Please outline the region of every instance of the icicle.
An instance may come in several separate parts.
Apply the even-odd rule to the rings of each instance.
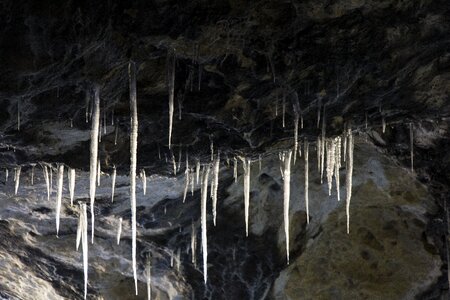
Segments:
[[[219,182],[220,160],[220,155],[219,152],[214,162],[213,176],[213,185],[211,188],[213,192],[212,195],[212,202],[213,222],[214,226],[216,226],[217,205],[218,186]]]
[[[88,273],[88,249],[87,226],[88,228],[87,219],[87,210],[85,202],[81,205],[82,209],[83,219],[82,234],[82,238],[83,258],[84,278],[84,297],[86,300],[87,293]]]
[[[120,217],[118,223],[117,238],[116,236],[117,241],[117,245],[121,244],[120,243],[120,241],[122,230],[122,221],[123,221],[122,217]]]
[[[86,101],[85,118],[85,122],[88,123],[89,119],[89,114],[90,100],[90,96],[89,92],[86,92]]]
[[[336,143],[335,139],[330,139],[326,141],[326,146],[327,154],[326,152],[327,158],[327,163],[326,170],[328,189],[328,193],[331,197],[332,181],[335,169]]]
[[[172,132],[173,124],[174,102],[174,97],[175,75],[175,56],[169,55],[167,68],[169,96],[169,137],[168,146],[170,150],[171,148],[171,144]]]
[[[53,192],[53,169],[51,165],[51,163],[49,167],[50,183],[50,193],[52,196]]]
[[[195,184],[194,180],[195,182],[194,175],[194,169],[191,169],[190,172],[190,176],[191,190],[191,194],[193,197],[194,193],[194,182]]]
[[[200,162],[198,159],[196,162],[196,182],[197,186],[199,184],[200,172]]]
[[[57,237],[59,232],[60,216],[61,206],[62,196],[63,184],[64,170],[64,166],[65,165],[61,164],[58,167],[57,186],[57,198],[56,217],[56,235]]]
[[[113,167],[112,180],[111,196],[111,200],[113,203],[114,199],[115,189],[116,176],[117,174],[115,164]]]
[[[307,224],[309,224],[309,144],[307,140],[305,138],[304,147],[304,153],[305,169],[305,173],[304,177],[305,183],[305,200],[307,219]]]
[[[143,168],[140,173],[141,181],[142,181],[143,195],[146,195],[147,186],[146,175],[145,171]]]
[[[246,236],[248,236],[248,226],[249,210],[250,190],[250,180],[251,164],[251,160],[246,158],[241,158],[242,162],[243,162],[244,176],[244,204],[245,218]]]
[[[159,143],[158,145],[157,143],[158,155],[159,160],[161,160],[161,155]]]
[[[136,176],[137,154],[138,121],[137,109],[136,88],[136,81],[135,66],[134,62],[129,62],[129,73],[130,95],[131,128],[130,147],[131,158],[130,159],[131,162],[130,167],[130,192],[132,223],[132,257],[133,273],[135,284],[135,292],[138,296],[137,277],[136,254]],[[172,91],[172,95],[171,99],[172,103],[172,113],[173,111],[173,88]],[[169,148],[170,146],[170,137],[169,135]]]
[[[304,123],[303,116],[301,113],[300,120],[300,128],[303,129],[304,127]]]
[[[297,112],[295,113],[294,126],[294,149],[293,151],[294,155],[293,160],[295,166],[296,161],[298,145],[298,130],[299,116]]]
[[[71,206],[73,206],[74,193],[75,187],[75,177],[76,177],[75,173],[75,169],[71,168],[69,170],[69,190],[70,196]]]
[[[194,266],[196,266],[196,257],[197,239],[196,227],[194,223],[195,222],[192,222],[191,229],[191,261]]]
[[[341,165],[341,138],[340,136],[336,138],[335,163],[335,169],[334,174],[336,183],[336,187],[337,197],[338,201],[340,201],[340,176],[339,172]]]
[[[174,252],[172,249],[170,252],[170,267],[173,268],[174,262]]]
[[[284,214],[284,228],[286,240],[286,252],[287,264],[289,264],[289,212],[290,190],[290,174],[291,162],[292,152],[290,149],[286,154],[286,156],[284,162],[284,203],[283,208]]]
[[[106,134],[107,132],[107,124],[106,117],[106,113],[107,112],[103,111],[103,134]]]
[[[49,178],[48,167],[45,165],[43,165],[44,178],[45,180],[47,192],[47,199],[49,202],[50,196],[50,187]]]
[[[204,281],[206,285],[207,279],[207,224],[206,214],[207,206],[207,198],[208,180],[210,169],[209,165],[204,166],[204,171],[202,175],[202,179],[201,200],[201,211],[202,241],[203,263],[203,269]]]
[[[278,115],[278,100],[279,102],[278,95],[275,101],[275,117],[279,116]]]
[[[320,173],[321,165],[321,143],[320,134],[317,138],[316,146],[317,156],[317,162],[318,170]]]
[[[6,167],[5,169],[5,182],[8,182],[9,172],[9,171]]]
[[[321,147],[321,168],[320,177],[321,185],[323,182],[324,164],[325,153],[326,141],[325,143],[326,136],[325,138],[326,126],[326,122],[325,107],[326,107],[324,104],[323,108],[322,121],[322,127],[321,140],[322,138]]]
[[[115,129],[115,134],[114,145],[117,145],[118,135],[119,126],[117,122],[116,124]]]
[[[82,231],[84,224],[83,216],[81,208],[81,204],[80,206],[80,208],[79,219],[77,228],[76,243],[76,251],[78,251],[81,240],[82,235]]]
[[[320,126],[320,119],[321,105],[321,101],[320,99],[318,104],[317,111],[317,128],[321,127]]]
[[[97,171],[98,155],[98,139],[99,133],[100,111],[99,86],[94,89],[94,102],[92,120],[92,124],[90,136],[91,140],[90,149],[90,199],[91,221],[91,243],[93,243],[94,237],[94,233],[95,213],[94,208],[96,188]]]
[[[211,161],[215,160],[214,159],[214,144],[212,138],[210,144],[210,149]]]
[[[34,185],[34,181],[35,165],[37,164],[31,164],[32,167],[31,172],[31,184],[32,186]]]
[[[349,228],[350,212],[349,210],[351,197],[352,189],[352,184],[353,162],[353,151],[354,145],[352,133],[350,127],[348,130],[348,143],[347,160],[347,164],[346,169],[347,167],[346,182],[346,204],[347,226],[347,234],[349,234]]]
[[[150,300],[151,300],[151,260],[149,255],[147,258],[146,271],[146,275],[147,293],[147,299]]]
[[[21,170],[21,166],[18,166],[15,170],[15,195],[17,195],[20,182],[20,176]]]
[[[235,156],[233,159],[234,164],[233,167],[233,175],[235,183],[237,183],[238,172],[237,171],[238,162]]]
[[[346,162],[347,150],[347,144],[348,138],[347,134],[346,125],[344,125],[344,131],[342,135],[343,135],[343,161]]]
[[[284,91],[283,95],[282,104],[282,127],[285,128],[285,119],[286,103],[286,96]]]
[[[385,118],[383,114],[382,116],[382,133],[385,133],[386,125]]]
[[[98,159],[97,170],[97,186],[100,186],[101,174],[101,164],[100,159]]]
[[[258,158],[259,167],[259,171],[261,171],[262,167],[262,162],[261,153]]]
[[[183,202],[184,204],[187,196],[187,194],[189,187],[189,182],[190,184],[189,177],[190,179],[189,169],[190,168],[186,167],[185,174],[185,184],[183,196]]]
[[[415,171],[414,170],[414,157],[413,148],[414,144],[413,133],[413,124],[411,123],[409,124],[410,138],[410,154],[411,172]]]
[[[172,161],[173,171],[174,175],[177,175],[177,166],[176,162],[175,157],[172,151],[171,150]]]

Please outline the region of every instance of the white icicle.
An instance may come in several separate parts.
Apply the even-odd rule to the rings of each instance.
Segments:
[[[100,186],[101,174],[101,164],[100,159],[98,159],[97,168],[97,186]]]
[[[34,185],[34,181],[35,165],[37,164],[31,164],[32,167],[31,172],[31,185]]]
[[[321,185],[323,182],[324,165],[325,153],[326,144],[325,140],[326,138],[325,135],[326,129],[326,124],[325,105],[323,106],[322,123],[322,127],[321,140],[322,138],[321,145],[321,168],[320,177]]]
[[[143,193],[143,195],[146,195],[147,186],[146,175],[145,171],[146,170],[142,169],[140,175],[142,183]]]
[[[77,228],[76,243],[76,251],[78,251],[82,236],[82,231],[84,224],[83,215],[81,207],[81,205],[80,204],[80,208],[79,219]]]
[[[181,163],[182,159],[181,161],[182,155],[182,149],[183,148],[179,147],[178,160],[177,170],[178,172],[181,168]]]
[[[151,264],[150,257],[147,258],[146,271],[146,275],[147,293],[147,299],[150,300],[151,300]]]
[[[9,171],[6,167],[5,169],[5,182],[8,182],[9,172]]]
[[[136,254],[136,176],[137,154],[138,123],[137,107],[136,90],[136,81],[135,66],[134,62],[129,62],[129,74],[130,96],[131,129],[130,144],[130,151],[131,155],[130,160],[130,193],[132,228],[132,261],[133,273],[135,284],[135,294],[138,295],[137,277]],[[172,107],[173,105],[173,96],[172,98]],[[170,137],[169,142],[170,144]]]
[[[346,204],[347,226],[347,234],[349,234],[349,230],[350,210],[349,212],[350,203],[352,192],[352,184],[353,162],[353,147],[354,149],[353,138],[352,133],[350,127],[348,130],[348,143],[346,167],[347,171],[346,176]]]
[[[49,178],[48,167],[45,165],[43,165],[44,178],[45,180],[47,192],[47,199],[49,202],[50,196],[50,185]]]
[[[62,198],[63,183],[64,171],[64,166],[65,165],[61,164],[58,166],[57,185],[57,197],[56,216],[56,235],[58,236],[59,231],[60,217],[61,206]]]
[[[191,261],[194,266],[196,266],[196,258],[197,240],[197,233],[195,224],[192,221],[191,230]]]
[[[200,162],[198,159],[196,162],[196,182],[197,186],[199,184],[200,174]]]
[[[284,227],[286,242],[286,252],[287,264],[289,264],[289,212],[290,190],[290,172],[292,152],[290,149],[288,152],[287,150],[286,156],[284,162],[284,202],[283,207],[284,223]]]
[[[305,202],[307,218],[307,224],[309,224],[309,144],[307,140],[305,140],[304,145],[304,151],[305,171],[304,177],[305,183]]]
[[[171,148],[171,144],[172,132],[173,124],[174,102],[174,96],[175,74],[175,56],[174,55],[168,57],[168,67],[167,65],[168,74],[167,72],[168,78],[169,100],[169,137],[168,146],[170,150]]]
[[[299,115],[297,111],[295,111],[294,126],[294,148],[293,153],[294,155],[293,160],[295,166],[296,161],[298,145],[298,133],[299,119]]]
[[[178,273],[180,270],[181,260],[180,256],[181,258],[181,250],[182,249],[178,248],[176,254],[175,262],[176,264],[176,269]]]
[[[114,145],[117,145],[118,136],[118,132],[119,128],[118,124],[116,124],[115,129],[115,134]]]
[[[331,196],[332,184],[333,177],[335,169],[335,162],[336,140],[334,139],[328,139],[326,142],[327,160],[326,173],[327,177],[328,191],[329,196]]]
[[[415,171],[414,170],[414,154],[413,149],[414,145],[413,130],[413,124],[411,123],[409,124],[410,138],[410,156],[411,172]]]
[[[234,164],[233,165],[233,175],[235,183],[237,182],[238,172],[237,173],[238,162],[235,156],[233,159]]]
[[[250,191],[250,180],[251,164],[251,160],[246,158],[241,158],[242,162],[243,162],[244,176],[244,210],[245,218],[246,236],[248,236],[248,227],[249,211]]]
[[[117,238],[116,236],[117,241],[117,245],[121,244],[120,243],[120,241],[122,230],[122,221],[123,221],[122,217],[120,217],[118,223]]]
[[[175,157],[172,151],[171,150],[172,161],[173,171],[174,175],[177,175],[177,166],[176,162]]]
[[[191,194],[193,197],[194,193],[194,180],[195,182],[194,173],[194,169],[191,169],[190,172],[190,176],[191,190]]]
[[[214,144],[212,139],[211,138],[210,145],[210,151],[211,161],[215,160],[214,159]]]
[[[98,153],[98,140],[99,132],[100,112],[100,108],[99,87],[96,87],[94,91],[94,102],[92,120],[92,124],[90,136],[91,141],[90,148],[90,199],[91,221],[91,243],[93,243],[94,237],[94,233],[95,213],[94,208],[96,188],[97,173]]]
[[[343,137],[342,136],[343,140],[343,161],[346,162],[347,152],[347,142],[348,140],[347,131],[344,126],[344,132],[342,133]]]
[[[386,125],[386,123],[384,115],[382,115],[382,133],[385,133]]]
[[[317,156],[317,162],[318,170],[320,173],[321,165],[321,143],[320,134],[317,138],[316,146]]]
[[[17,195],[20,183],[20,176],[21,170],[21,166],[18,166],[15,170],[15,195]]]
[[[187,165],[185,172],[185,184],[183,196],[183,202],[184,204],[187,196],[187,194],[189,187],[190,180],[189,182],[190,175],[188,166]]]
[[[213,185],[211,188],[213,192],[212,195],[212,202],[213,222],[214,226],[216,226],[217,205],[218,186],[219,182],[220,160],[220,155],[218,154],[214,162]]]
[[[49,167],[50,183],[49,181],[50,185],[50,195],[54,194],[53,193],[53,169],[51,163]]]
[[[211,166],[207,165],[204,167],[204,171],[202,175],[202,179],[201,200],[201,215],[202,237],[202,244],[203,264],[203,268],[204,282],[207,283],[207,253],[207,217],[206,213],[207,207],[207,199],[208,179]]]
[[[87,218],[87,210],[85,202],[81,205],[82,209],[83,219],[82,234],[82,238],[83,258],[84,280],[84,298],[86,299],[87,294],[88,278],[88,244],[87,229],[88,225]]]
[[[75,187],[75,177],[76,177],[75,173],[75,169],[71,168],[69,170],[69,191],[70,195],[71,207],[73,204],[74,195]]]
[[[341,138],[339,135],[336,139],[335,162],[335,169],[334,174],[336,183],[336,187],[337,197],[338,201],[340,201],[340,175],[339,171],[341,166]]]
[[[113,166],[112,181],[111,195],[111,199],[112,203],[114,201],[115,187],[116,177],[117,173],[115,165]]]

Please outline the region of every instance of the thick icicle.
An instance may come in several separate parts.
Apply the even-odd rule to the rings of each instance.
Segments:
[[[146,269],[146,275],[147,293],[147,299],[150,300],[151,300],[151,261],[150,254],[147,258]]]
[[[97,168],[97,186],[100,186],[101,174],[101,164],[100,159],[98,159]]]
[[[15,195],[17,195],[20,183],[21,166],[18,166],[15,170]]]
[[[292,152],[290,149],[286,154],[284,162],[284,201],[283,208],[284,214],[283,212],[284,218],[284,227],[286,242],[286,252],[287,264],[289,264],[289,212],[290,190],[290,174],[291,162]]]
[[[113,203],[114,199],[115,189],[116,177],[117,173],[115,165],[113,166],[112,181],[111,196],[111,200]]]
[[[168,146],[170,150],[171,148],[171,144],[172,132],[173,124],[174,102],[174,97],[175,75],[175,55],[169,55],[168,58],[167,72],[168,78],[169,100],[169,135]]]
[[[137,154],[138,123],[137,107],[136,90],[136,81],[135,66],[134,62],[129,62],[129,74],[130,96],[131,129],[130,144],[130,194],[131,210],[132,232],[132,261],[133,273],[135,284],[135,292],[138,296],[137,277],[136,254],[136,176]],[[173,103],[173,96],[172,101]]]
[[[352,133],[350,127],[348,130],[348,143],[346,167],[347,171],[346,176],[346,204],[347,226],[347,234],[349,234],[349,229],[350,211],[349,211],[352,189],[352,184],[353,162],[353,147],[354,149],[353,138]]]
[[[307,224],[309,224],[309,144],[307,140],[305,140],[304,145],[304,154],[305,168],[304,181],[305,179],[304,185],[305,183],[305,202],[307,218]]]
[[[45,165],[43,165],[44,178],[45,180],[47,192],[47,200],[51,199],[50,198],[50,187],[49,176],[48,167]]]
[[[117,245],[119,245],[120,244],[120,240],[122,231],[122,222],[123,220],[121,216],[118,221],[118,226],[117,235],[116,240],[117,238]]]
[[[211,166],[207,165],[204,167],[204,171],[202,175],[202,179],[201,200],[201,215],[202,237],[202,244],[203,264],[203,268],[204,282],[207,283],[207,253],[207,217],[206,213],[207,207],[207,199],[208,179]]]
[[[58,167],[57,186],[57,198],[56,217],[56,235],[58,236],[59,231],[60,217],[61,206],[62,198],[63,183],[64,171],[64,166],[65,165],[61,164]]]
[[[220,156],[219,152],[214,162],[213,177],[214,175],[213,180],[214,184],[211,188],[213,193],[212,194],[212,202],[213,222],[214,226],[216,226],[217,205],[218,186],[219,182],[220,160]]]
[[[140,173],[141,181],[142,181],[143,195],[146,195],[147,186],[146,175],[145,171],[143,168]]]
[[[248,227],[249,211],[250,191],[250,180],[251,164],[251,160],[246,158],[241,158],[242,162],[243,162],[244,176],[244,210],[245,218],[246,236],[248,236]]]
[[[90,136],[91,141],[90,148],[90,199],[91,221],[91,243],[93,243],[94,237],[94,228],[95,216],[94,207],[96,188],[97,171],[98,155],[98,140],[99,130],[100,112],[100,108],[99,87],[96,87],[94,91],[94,102],[92,120],[92,124]]]
[[[410,156],[411,172],[415,171],[414,170],[414,157],[413,148],[414,144],[413,131],[413,124],[411,123],[409,124],[410,142]]]
[[[191,261],[194,266],[196,266],[196,258],[197,240],[197,231],[194,222],[192,222],[191,229]]]
[[[71,207],[73,204],[74,195],[75,185],[75,177],[76,177],[75,173],[75,169],[71,168],[69,170],[69,191],[70,195]]]

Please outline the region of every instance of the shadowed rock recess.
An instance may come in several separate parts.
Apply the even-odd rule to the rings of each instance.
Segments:
[[[149,281],[152,299],[449,299],[449,285],[450,107],[450,6],[448,0],[397,1],[393,0],[261,1],[219,0],[165,1],[68,1],[4,0],[0,2],[0,299],[85,299],[85,278],[83,257],[87,257],[87,299],[147,299]],[[137,144],[136,212],[131,206],[130,149],[133,65],[136,70],[138,135]],[[91,140],[97,93],[100,101],[98,165],[90,166]],[[90,208],[90,173],[100,169],[95,195],[94,212]],[[134,214],[136,219],[137,296],[132,266]],[[69,169],[75,169],[74,199],[71,206]],[[91,245],[91,215],[95,216],[94,241]],[[173,129],[169,143],[170,112],[173,108]],[[64,165],[63,177],[58,177],[58,169]],[[82,243],[76,251],[78,231]],[[83,217],[83,204],[87,204],[87,215]],[[121,229],[120,244],[117,240],[119,225]],[[206,220],[201,214],[206,206]],[[248,237],[245,219],[248,214]],[[110,197],[114,185],[114,202]],[[59,234],[56,229],[59,214]]]

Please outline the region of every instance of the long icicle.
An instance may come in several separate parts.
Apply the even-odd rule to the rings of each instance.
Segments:
[[[335,156],[336,154],[335,161],[335,169],[334,174],[336,183],[336,187],[337,197],[338,201],[340,201],[340,175],[339,173],[341,165],[341,137],[339,136],[337,137],[336,138],[336,145]]]
[[[284,223],[284,227],[286,242],[286,252],[287,264],[289,264],[289,213],[290,191],[290,172],[291,164],[292,150],[288,150],[290,151],[287,151],[286,156],[284,162],[284,202],[283,207]]]
[[[326,105],[323,105],[322,123],[322,127],[321,140],[322,138],[321,147],[321,167],[320,178],[321,184],[323,183],[324,163],[325,154],[326,142],[326,135],[325,137],[326,129],[326,116],[325,111]]]
[[[201,201],[201,215],[202,237],[202,243],[203,265],[203,271],[204,281],[206,285],[207,279],[207,254],[208,256],[207,249],[207,217],[206,213],[207,207],[207,200],[208,180],[210,169],[210,165],[205,165],[203,175],[202,173],[202,178]]]
[[[305,168],[304,181],[305,179],[304,185],[305,183],[305,202],[307,218],[307,224],[309,224],[309,176],[309,144],[307,140],[305,138],[304,147],[304,154]]]
[[[115,165],[113,167],[112,180],[111,197],[111,202],[113,202],[114,201],[115,187],[117,173]]]
[[[194,266],[196,266],[196,258],[197,240],[197,229],[194,223],[195,222],[192,222],[191,229],[191,261]]]
[[[99,120],[100,122],[100,108],[99,87],[97,86],[94,91],[94,103],[92,119],[92,124],[90,136],[91,140],[90,149],[90,199],[91,221],[91,243],[93,243],[94,237],[94,233],[95,213],[94,208],[96,189],[97,170],[98,150]]]
[[[238,172],[237,173],[238,162],[236,158],[235,156],[233,159],[233,175],[235,184],[237,182]]]
[[[168,78],[169,100],[169,135],[168,146],[170,150],[171,148],[171,143],[173,124],[174,102],[174,97],[175,75],[175,55],[169,55],[168,59],[167,72]]]
[[[132,233],[132,261],[133,273],[135,284],[135,294],[138,295],[137,277],[136,254],[136,176],[137,154],[138,123],[137,107],[135,63],[130,61],[128,70],[129,72],[130,100],[131,127],[130,148],[130,193],[131,211]]]
[[[58,167],[57,186],[57,198],[56,217],[56,233],[57,237],[59,233],[60,217],[61,206],[62,198],[63,183],[64,171],[64,166],[65,165],[61,164]]]
[[[83,259],[84,279],[84,298],[85,300],[87,295],[88,277],[88,238],[87,229],[88,225],[87,218],[87,208],[85,202],[81,205],[83,217],[82,236]]]
[[[214,188],[211,190],[213,191],[212,196],[212,205],[213,219],[213,223],[215,227],[216,225],[217,205],[218,186],[219,182],[220,161],[220,153],[218,153],[216,158],[214,162],[214,171],[213,175],[214,175],[213,179],[214,183]]]
[[[188,166],[187,165],[185,172],[185,185],[183,195],[183,202],[184,204],[187,196],[187,194],[189,187],[190,179],[189,181],[190,175],[190,174]]]
[[[75,169],[71,168],[69,170],[70,177],[69,175],[69,190],[70,196],[71,206],[73,206],[74,193],[75,189],[75,178],[76,176]]]
[[[17,195],[20,183],[21,166],[18,166],[15,170],[15,195]]]
[[[349,127],[347,136],[348,136],[347,154],[346,169],[347,167],[346,182],[346,205],[347,227],[347,234],[349,234],[349,229],[350,211],[349,211],[352,189],[352,184],[353,162],[353,151],[354,145],[352,133],[350,128]]]
[[[47,199],[49,202],[50,198],[50,187],[49,176],[48,167],[45,165],[43,165],[43,169],[44,177],[46,185],[47,193]]]
[[[251,164],[251,160],[246,158],[241,158],[242,162],[243,162],[244,176],[244,207],[245,223],[246,235],[248,238],[248,232],[249,222],[248,224],[249,216],[249,211],[250,191],[250,182]]]

